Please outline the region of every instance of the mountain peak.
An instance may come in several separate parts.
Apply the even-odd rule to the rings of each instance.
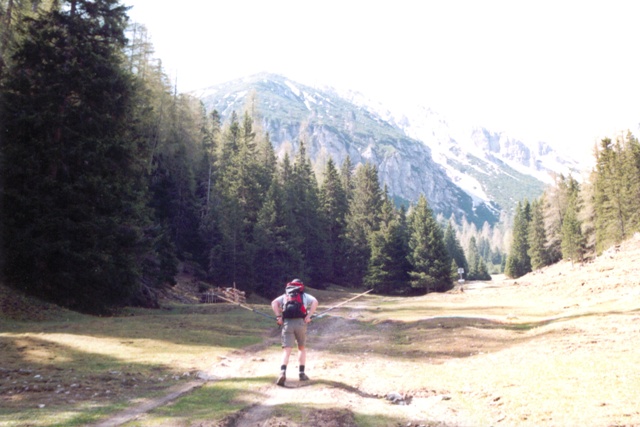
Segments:
[[[566,173],[579,167],[574,162],[561,156],[543,142],[527,143],[500,132],[492,132],[486,128],[452,125],[442,116],[426,106],[388,106],[369,99],[360,93],[304,85],[279,74],[260,73],[195,92],[209,110],[217,109],[223,118],[242,110],[250,93],[255,93],[263,129],[268,132],[277,154],[282,156],[301,140],[306,142],[308,153],[317,171],[322,171],[329,156],[339,165],[349,156],[353,164],[371,162],[377,166],[382,183],[387,185],[391,196],[405,203],[414,203],[424,193],[435,212],[448,216],[465,217],[481,226],[484,221],[495,224],[502,210],[512,210],[518,200],[526,198],[531,200],[540,196],[552,173]]]

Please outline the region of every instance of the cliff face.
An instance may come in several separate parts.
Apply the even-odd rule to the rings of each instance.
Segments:
[[[408,115],[395,115],[384,109],[352,94],[338,94],[331,90],[323,90],[302,85],[276,75],[262,74],[205,89],[194,94],[201,99],[209,111],[217,110],[225,120],[234,111],[240,115],[249,110],[264,131],[268,133],[277,154],[282,157],[285,152],[294,153],[300,141],[304,141],[317,173],[321,173],[327,159],[331,157],[339,167],[348,155],[354,165],[369,162],[377,166],[381,183],[387,185],[389,192],[396,200],[408,203],[415,202],[420,194],[425,195],[434,211],[446,215],[466,216],[468,220],[480,225],[485,221],[496,223],[502,209],[525,197],[532,199],[542,194],[543,182],[525,171],[545,171],[538,157],[549,152],[549,147],[540,145],[538,152],[533,152],[525,143],[482,129],[473,129],[465,136],[454,137],[455,133],[441,117],[427,109]]]

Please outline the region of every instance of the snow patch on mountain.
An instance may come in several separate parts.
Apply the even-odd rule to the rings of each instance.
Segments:
[[[288,88],[298,97],[302,96],[301,95],[301,91],[291,82],[287,80],[286,79],[285,83]]]
[[[299,141],[305,140],[311,161],[323,162],[331,156],[339,165],[348,155],[355,164],[368,161],[377,165],[380,179],[394,196],[411,204],[420,194],[425,194],[436,209],[447,214],[466,215],[481,224],[484,219],[495,221],[503,209],[510,210],[519,199],[539,197],[544,187],[543,182],[551,182],[551,174],[571,170],[575,165],[541,141],[530,142],[484,128],[452,120],[423,105],[384,104],[353,91],[341,91],[331,88],[304,85],[278,75],[260,75],[243,82],[233,81],[194,93],[211,109],[216,108],[223,117],[242,108],[241,97],[246,96],[248,87],[257,92],[263,110],[262,125],[269,133],[277,155],[294,150]]]
[[[579,174],[586,166],[556,151],[545,142],[513,137],[504,132],[490,131],[483,127],[449,119],[423,105],[394,105],[373,100],[360,93],[351,91],[344,91],[339,94],[351,102],[368,110],[401,129],[409,137],[419,141],[431,148],[434,159],[444,167],[449,175],[460,187],[486,201],[480,182],[467,176],[451,165],[452,159],[456,164],[477,169],[478,167],[469,161],[470,157],[481,159],[489,164],[500,162],[525,175],[531,176],[547,184],[553,183],[554,174]]]

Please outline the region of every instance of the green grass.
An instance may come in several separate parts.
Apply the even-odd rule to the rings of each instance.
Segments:
[[[0,395],[4,396],[0,410],[0,427],[29,426],[71,426],[84,425],[108,414],[113,414],[130,405],[130,400],[164,395],[169,387],[194,378],[199,370],[208,368],[219,356],[262,341],[266,329],[274,325],[250,312],[227,305],[176,305],[160,310],[129,309],[114,317],[91,317],[62,311],[48,320],[3,322],[0,331],[0,358],[3,370],[0,376]]]
[[[223,380],[205,384],[201,387],[183,396],[174,402],[151,411],[138,421],[134,421],[126,424],[129,427],[156,425],[197,425],[204,422],[209,423],[221,420],[251,405],[251,400],[248,396],[256,394],[256,388],[272,382],[272,378],[255,378],[253,379],[227,381]]]

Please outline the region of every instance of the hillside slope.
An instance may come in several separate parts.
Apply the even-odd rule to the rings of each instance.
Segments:
[[[327,159],[331,157],[339,166],[348,155],[354,165],[369,161],[378,167],[380,179],[395,199],[405,203],[416,202],[420,194],[424,194],[436,213],[442,213],[447,217],[453,214],[459,218],[463,215],[480,226],[486,221],[493,225],[504,210],[510,212],[519,200],[538,198],[553,174],[580,170],[578,163],[562,156],[543,142],[525,142],[499,132],[492,132],[484,128],[454,125],[426,107],[403,106],[390,108],[356,93],[340,93],[331,88],[309,87],[278,75],[264,73],[197,91],[192,94],[201,99],[209,111],[216,110],[227,120],[233,111],[240,115],[249,110],[258,120],[260,128],[267,132],[279,156],[295,152],[300,141],[304,141],[317,173],[321,173]]]

